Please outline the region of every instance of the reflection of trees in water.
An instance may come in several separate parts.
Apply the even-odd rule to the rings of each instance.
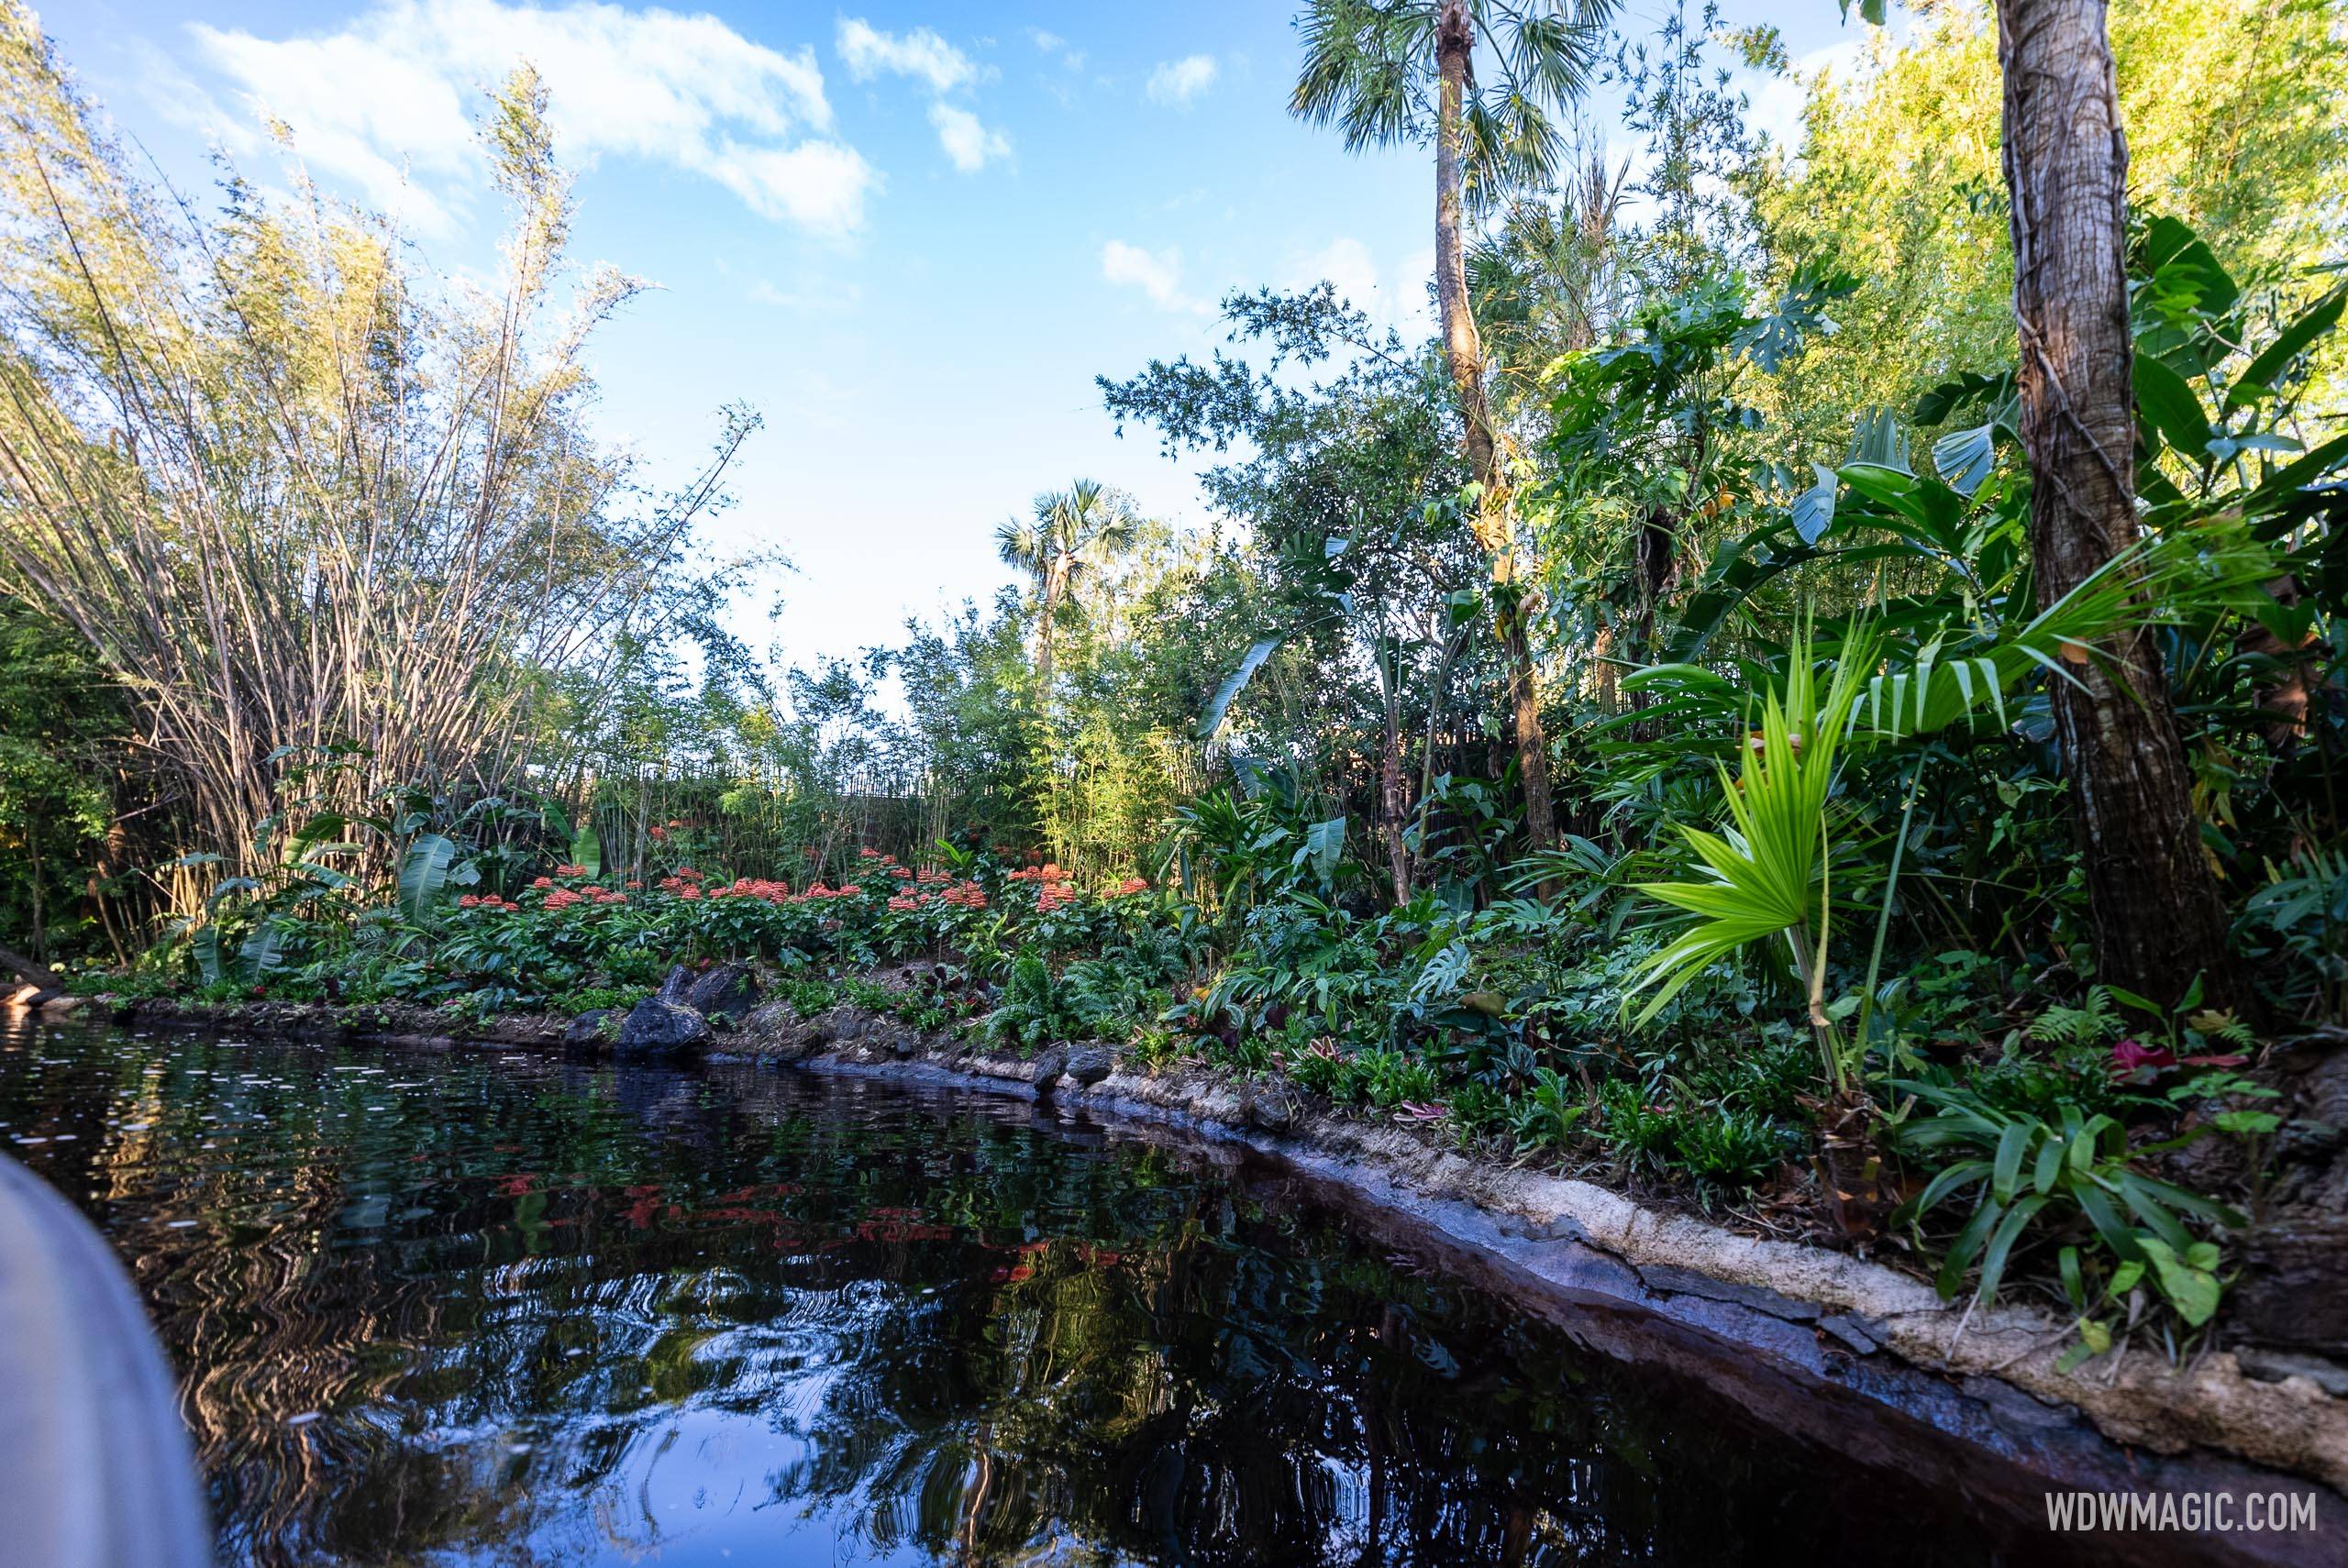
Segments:
[[[1491,1369],[1460,1365],[1450,1336],[1429,1330],[1411,1282],[1345,1256],[1277,1256],[1260,1249],[1265,1228],[1208,1194],[1185,1231],[1163,1250],[1101,1269],[1078,1244],[1053,1246],[1023,1283],[974,1283],[912,1309],[895,1301],[858,1337],[858,1361],[842,1371],[808,1433],[810,1458],[772,1478],[778,1496],[849,1504],[876,1546],[910,1540],[941,1561],[1021,1562],[1060,1530],[1123,1556],[1181,1562],[1525,1562],[1534,1539],[1534,1499],[1569,1511],[1544,1523],[1543,1535],[1573,1531],[1609,1556],[1641,1557],[1647,1520],[1572,1517],[1572,1503],[1589,1494],[1591,1465],[1542,1438],[1563,1428],[1564,1400],[1530,1409],[1492,1377],[1516,1350],[1505,1330],[1485,1350]]]
[[[105,1099],[116,1125],[59,1185],[91,1202],[130,1259],[178,1363],[230,1557],[264,1564],[459,1555],[514,1563],[638,1555],[665,1542],[655,1482],[681,1466],[772,1527],[841,1530],[845,1551],[913,1551],[942,1562],[1401,1562],[1719,1560],[1755,1539],[1821,1541],[1833,1510],[1790,1454],[1477,1299],[1416,1278],[1151,1150],[1102,1150],[1032,1133],[1007,1112],[934,1114],[900,1096],[759,1079],[725,1093],[703,1077],[460,1061],[360,1071],[332,1052],[251,1053],[180,1043],[158,1077],[128,1054],[0,1088],[0,1106],[21,1126],[24,1094]],[[429,1095],[387,1087],[430,1077]]]

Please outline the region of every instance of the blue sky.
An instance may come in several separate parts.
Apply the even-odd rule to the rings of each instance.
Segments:
[[[1117,439],[1092,381],[1219,342],[1211,306],[1225,290],[1332,279],[1359,304],[1406,328],[1423,326],[1433,222],[1429,160],[1411,150],[1356,157],[1285,111],[1298,51],[1287,5],[721,5],[710,11],[509,0],[369,0],[369,4],[64,0],[39,7],[47,29],[91,91],[183,188],[204,189],[215,145],[259,177],[282,168],[261,132],[266,116],[287,123],[308,171],[330,190],[394,210],[432,264],[459,271],[489,270],[499,215],[465,125],[482,86],[527,56],[547,79],[560,151],[581,172],[575,253],[659,283],[595,339],[599,429],[639,450],[653,479],[679,479],[707,447],[720,404],[747,400],[767,416],[731,484],[740,502],[714,531],[718,549],[780,548],[799,569],[740,617],[753,646],[797,659],[893,639],[906,614],[927,615],[1008,580],[992,555],[992,525],[1080,473],[1128,488],[1153,512],[1195,525],[1206,519],[1187,468],[1163,459],[1146,433]],[[1737,0],[1727,22],[1778,21],[1797,58],[1853,47],[1831,0],[1805,0],[1792,17]],[[1765,121],[1787,127],[1799,94],[1781,83],[1762,105]]]

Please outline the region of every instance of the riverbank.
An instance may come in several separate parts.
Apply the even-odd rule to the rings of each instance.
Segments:
[[[2295,1475],[2331,1488],[2325,1509],[2348,1507],[2348,1402],[2307,1376],[2253,1377],[2231,1352],[2209,1353],[2180,1371],[2143,1350],[2059,1368],[2066,1325],[2022,1304],[1971,1311],[1942,1303],[1927,1284],[1881,1264],[1811,1245],[1769,1239],[1637,1200],[1603,1187],[1465,1156],[1425,1128],[1338,1111],[1273,1076],[1247,1079],[1187,1064],[1154,1066],[1102,1045],[1054,1047],[1023,1059],[845,1005],[808,1019],[773,1002],[706,1043],[714,1071],[779,1066],[953,1086],[1065,1104],[1290,1171],[1378,1236],[1441,1253],[1445,1264],[1547,1314],[1573,1317],[1578,1333],[1604,1335],[1634,1315],[1674,1329],[1679,1353],[1735,1382],[1738,1397],[1787,1424],[1888,1418],[1918,1423],[1956,1446],[1945,1461],[1960,1469],[1965,1447],[1991,1452],[2051,1485],[2087,1489],[2247,1492]],[[129,1023],[260,1034],[327,1034],[386,1044],[448,1049],[476,1045],[604,1055],[610,1034],[554,1015],[505,1016],[482,1023],[433,1009],[263,1002],[227,1006],[93,997],[47,999],[42,1010]],[[2247,1560],[2318,1562],[2287,1536],[2272,1536]]]

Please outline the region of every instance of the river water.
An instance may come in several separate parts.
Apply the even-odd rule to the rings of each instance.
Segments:
[[[621,1069],[490,1053],[447,1055],[20,1024],[0,1035],[0,1147],[48,1178],[94,1220],[128,1265],[180,1375],[226,1562],[240,1563],[1149,1563],[1153,1564],[1979,1563],[2012,1559],[1945,1485],[1789,1437],[1702,1381],[1612,1353],[1378,1246],[1290,1188],[1239,1178],[1227,1163],[1016,1101],[764,1072]]]

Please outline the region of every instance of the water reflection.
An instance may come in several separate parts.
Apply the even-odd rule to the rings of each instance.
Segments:
[[[1177,1155],[1078,1130],[1038,1130],[1026,1108],[768,1076],[590,1070],[511,1056],[429,1057],[60,1030],[0,1037],[0,1141],[84,1207],[128,1260],[180,1368],[227,1559],[238,1562],[1706,1563],[1780,1558],[1849,1562],[1989,1561],[1954,1500],[1784,1441],[1704,1389],[1577,1349],[1560,1333],[1353,1242],[1326,1217],[1268,1201]]]

